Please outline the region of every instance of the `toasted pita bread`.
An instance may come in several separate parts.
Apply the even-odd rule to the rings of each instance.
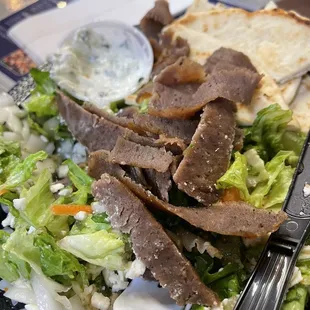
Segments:
[[[252,125],[255,119],[257,114],[260,110],[265,108],[272,104],[277,103],[284,109],[288,110],[289,108],[283,99],[282,94],[280,89],[273,79],[269,76],[265,75],[260,82],[254,94],[251,102],[248,106],[240,103],[237,103],[238,110],[237,115],[237,120],[238,124],[244,126],[248,126]]]
[[[298,91],[295,98],[292,103],[291,102],[290,108],[293,112],[299,123],[302,131],[307,132],[310,128],[310,76],[306,75],[302,80]]]
[[[187,9],[187,13],[200,12],[206,12],[211,10],[220,9],[225,9],[226,7],[226,6],[220,3],[215,4],[211,3],[207,0],[194,0],[191,6]]]
[[[233,8],[235,9],[215,10],[210,10],[206,12],[190,13],[168,26],[165,30],[174,33],[178,32],[180,36],[187,40],[194,54],[199,52],[199,57],[208,57],[214,50],[215,41],[218,47],[229,47],[242,52],[248,56],[259,71],[264,72],[271,76],[277,82],[282,83],[303,75],[310,69],[310,20],[300,17],[292,13],[286,12],[280,9],[251,12]],[[198,43],[198,34],[203,35]],[[196,33],[188,31],[193,29]]]
[[[283,99],[287,105],[290,105],[293,100],[294,99],[299,88],[301,83],[302,78],[300,77],[293,79],[283,84],[280,84],[279,87],[281,91]]]

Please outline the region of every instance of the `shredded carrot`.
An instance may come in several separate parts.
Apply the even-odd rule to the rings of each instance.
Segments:
[[[231,188],[225,189],[224,194],[222,198],[223,203],[224,202],[231,201],[241,201],[240,192],[237,188],[233,187]]]
[[[9,191],[5,189],[1,189],[3,190],[0,190],[0,196],[1,196],[7,193]]]
[[[58,215],[75,215],[79,212],[82,211],[90,214],[91,212],[92,214],[92,207],[88,205],[68,205],[62,204],[64,205],[54,205],[52,206],[52,210],[53,214]]]

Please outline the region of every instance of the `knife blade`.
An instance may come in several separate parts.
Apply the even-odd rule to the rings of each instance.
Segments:
[[[310,183],[310,132],[309,132],[302,151],[292,182],[282,209],[287,213],[289,218],[284,222],[276,232],[271,235],[257,264],[246,286],[236,304],[234,310],[278,310],[281,306],[285,295],[288,289],[288,284],[293,272],[294,267],[296,263],[298,255],[310,231],[310,196],[306,197],[303,192],[305,184]]]

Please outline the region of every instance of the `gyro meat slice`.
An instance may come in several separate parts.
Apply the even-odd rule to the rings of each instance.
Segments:
[[[166,151],[165,148],[157,148],[148,146],[144,146],[127,140],[122,137],[119,137],[110,155],[109,160],[114,163],[117,163],[123,165],[129,165],[142,168],[150,168],[162,173],[167,171],[173,160],[173,157],[171,153]]]
[[[173,178],[179,189],[185,192],[189,195],[205,205],[209,205],[217,201],[220,197],[220,193],[215,187],[217,180],[227,171],[229,164],[233,147],[233,143],[235,136],[235,129],[236,125],[235,116],[235,107],[233,103],[222,99],[208,104],[201,116],[201,120],[190,145],[184,153],[184,157],[179,166]]]
[[[94,183],[92,189],[94,197],[102,203],[106,207],[106,211],[109,216],[112,226],[124,233],[129,233],[134,253],[151,271],[155,278],[159,281],[161,285],[169,290],[171,296],[180,305],[184,305],[188,303],[206,305],[215,305],[219,304],[219,300],[216,294],[210,289],[205,286],[190,263],[181,253],[162,227],[145,207],[141,200],[137,197],[124,185],[114,177],[104,174],[100,180]]]

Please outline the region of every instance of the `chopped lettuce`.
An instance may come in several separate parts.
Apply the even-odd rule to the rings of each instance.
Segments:
[[[107,220],[107,215],[103,213],[102,214],[90,215],[84,220],[82,221],[76,221],[70,231],[70,235],[76,235],[93,233],[94,232],[104,230],[108,230],[112,229],[110,224]]]
[[[20,145],[18,142],[12,141],[8,141],[3,139],[3,137],[0,137],[0,157],[6,157],[10,155],[14,155],[19,157],[21,154]]]
[[[47,116],[54,116],[58,114],[58,110],[57,106],[55,102],[55,98],[56,84],[51,80],[48,72],[44,72],[37,69],[32,69],[30,72],[36,84],[36,88],[32,92],[31,96],[25,105],[26,111],[35,113],[38,117]]]
[[[75,279],[82,281],[84,284],[87,283],[86,274],[84,266],[78,262],[77,258],[62,249],[56,244],[56,240],[47,233],[42,230],[37,230],[32,233],[28,233],[27,225],[20,225],[9,237],[3,245],[2,249],[15,256],[21,261],[30,265],[31,267],[36,273],[45,275],[51,277],[58,282],[66,284]]]
[[[243,154],[236,152],[235,155],[235,159],[227,171],[217,182],[217,189],[224,189],[234,187],[239,189],[242,199],[259,208],[270,208],[281,205],[284,201],[291,183],[295,169],[286,163],[289,158],[294,153],[291,151],[279,151],[277,155],[272,158],[266,165],[258,155],[255,149],[251,149]]]
[[[78,190],[83,189],[88,193],[91,193],[91,186],[94,180],[93,178],[92,178],[82,169],[70,159],[69,159],[62,163],[68,166],[69,170],[68,175],[70,179],[74,185]]]
[[[126,256],[125,243],[120,235],[113,232],[109,232],[104,230],[100,230],[92,233],[76,235],[70,235],[66,237],[59,241],[59,246],[63,249],[84,260],[92,264],[106,268],[112,270],[125,270],[127,266],[127,262],[125,259]]]
[[[38,179],[33,186],[28,189],[25,193],[24,197],[26,201],[26,205],[24,209],[20,211],[25,220],[31,225],[37,228],[41,227],[46,226],[53,216],[51,211],[50,206],[55,199],[53,195],[50,190],[50,186],[52,178],[52,176],[49,170],[45,169],[40,175]]]
[[[11,282],[15,281],[20,278],[20,276],[24,277],[25,278],[29,278],[30,274],[30,266],[25,262],[12,253],[5,251],[2,247],[3,244],[9,239],[10,235],[10,234],[2,230],[0,232],[0,277],[5,280],[9,282]]]
[[[55,101],[55,97],[54,95],[50,95],[38,93],[34,94],[32,94],[32,95],[25,106],[28,112],[31,112],[35,113],[38,117],[49,116],[54,116],[58,114],[58,110]]]
[[[247,149],[254,148],[257,150],[261,158],[265,161],[272,159],[280,150],[289,150],[293,151],[293,156],[299,155],[304,141],[306,137],[306,135],[300,132],[290,130],[287,125],[292,119],[292,110],[284,110],[277,104],[273,104],[258,112],[257,116],[252,126],[246,130],[246,135],[245,144]]]
[[[39,152],[32,154],[27,157],[20,163],[15,166],[10,172],[5,182],[5,183],[0,186],[0,190],[3,189],[11,189],[21,185],[30,178],[37,162],[43,160],[47,158],[47,153],[43,151],[39,151]]]
[[[211,288],[218,294],[221,300],[225,299],[226,298],[230,298],[235,296],[239,294],[241,290],[240,280],[237,274],[235,273],[234,273],[215,282],[216,283],[211,284]]]
[[[57,281],[65,284],[69,282],[77,277],[77,275],[80,275],[84,283],[87,284],[86,274],[85,267],[79,263],[76,257],[66,251],[61,249],[56,243],[53,237],[46,233],[41,233],[34,236],[34,246],[38,248],[40,253],[40,263],[42,270],[45,275],[55,279]]]
[[[268,195],[274,185],[277,186],[272,191],[272,195],[267,205],[270,207],[274,205],[270,203],[272,201],[272,197],[278,196],[274,202],[281,203],[284,201],[286,195],[292,179],[281,180],[282,186],[280,189],[275,182],[280,181],[277,179],[281,171],[286,167],[285,162],[292,153],[291,151],[280,151],[271,161],[266,164],[266,170],[269,176],[268,181],[260,183],[256,186],[251,194],[250,202],[256,207],[264,207],[263,202],[264,198]]]
[[[307,289],[308,288],[303,285],[299,284],[291,288],[287,294],[286,299],[282,306],[281,310],[304,310],[306,307],[306,305],[308,297],[308,293]]]
[[[217,182],[217,188],[220,189],[224,189],[234,187],[240,190],[241,196],[242,199],[248,201],[250,198],[249,192],[247,186],[248,171],[247,168],[247,161],[246,157],[238,152],[237,152],[233,155],[235,156],[235,160],[227,171]]]

